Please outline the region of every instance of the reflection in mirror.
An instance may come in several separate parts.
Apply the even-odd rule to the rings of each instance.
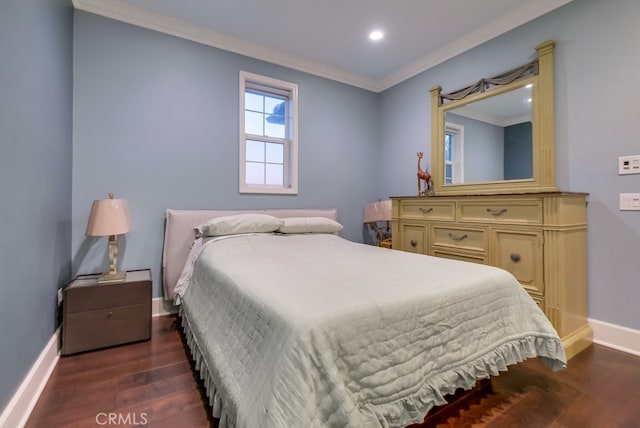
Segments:
[[[454,184],[524,179],[533,178],[532,121],[532,83],[514,90],[445,111],[444,148],[444,184]]]

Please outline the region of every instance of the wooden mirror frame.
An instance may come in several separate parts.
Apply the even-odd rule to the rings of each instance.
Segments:
[[[494,77],[482,79],[474,84],[447,94],[441,94],[442,87],[438,86],[431,89],[431,118],[432,128],[431,135],[432,171],[433,189],[436,195],[464,195],[533,193],[557,191],[555,182],[554,129],[553,54],[555,41],[547,41],[535,47],[538,54],[537,58],[529,63]],[[529,179],[522,179],[454,184],[444,184],[444,150],[445,112],[452,109],[522,87],[529,83],[533,83],[532,94],[532,141],[533,177]]]

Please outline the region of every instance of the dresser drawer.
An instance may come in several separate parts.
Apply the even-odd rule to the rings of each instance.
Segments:
[[[457,228],[435,225],[433,228],[433,245],[459,248],[474,251],[486,251],[485,233],[485,229],[467,228]]]
[[[151,306],[150,301],[145,304],[126,306],[67,314],[66,322],[63,327],[64,354],[69,354],[121,344],[135,341],[146,340],[151,337]]]
[[[459,202],[459,221],[486,223],[501,223],[522,224],[541,225],[543,222],[543,207],[542,200],[532,199],[514,200],[494,200],[472,201],[463,201]]]
[[[522,230],[494,230],[493,235],[495,240],[494,245],[494,256],[493,265],[509,271],[523,286],[531,295],[540,297],[544,295],[543,260],[542,244],[543,240],[541,231],[537,230],[526,231]]]
[[[401,236],[398,245],[394,239],[394,245],[400,246],[397,248],[403,251],[412,252],[420,254],[427,254],[428,244],[428,227],[423,225],[404,224],[400,224]]]
[[[455,206],[454,202],[438,201],[426,199],[422,200],[409,200],[400,202],[400,215],[402,218],[413,219],[418,219],[446,221],[453,221],[455,216]]]
[[[486,253],[482,252],[461,252],[453,251],[442,248],[434,248],[432,256],[438,257],[456,260],[476,263],[481,264],[487,264],[487,258]]]

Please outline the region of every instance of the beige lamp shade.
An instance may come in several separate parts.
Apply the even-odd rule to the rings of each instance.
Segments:
[[[123,199],[112,199],[113,194],[109,194],[110,199],[96,200],[93,202],[86,230],[86,236],[107,236],[123,234],[129,232],[131,223],[128,205],[127,201]]]
[[[387,221],[391,221],[391,200],[385,200],[367,204],[365,208],[364,219],[364,223],[369,223]]]

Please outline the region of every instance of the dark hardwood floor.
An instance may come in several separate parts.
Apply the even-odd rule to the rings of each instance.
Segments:
[[[123,426],[175,427],[183,428],[216,426],[185,347],[176,316],[154,318],[152,340],[61,358],[27,423],[26,427],[84,427]],[[434,422],[438,428],[452,427],[531,428],[544,427],[593,428],[640,427],[640,358],[594,344],[571,360],[566,370],[554,374],[536,359],[517,365],[492,380],[492,389],[481,395],[458,413],[444,417]]]

